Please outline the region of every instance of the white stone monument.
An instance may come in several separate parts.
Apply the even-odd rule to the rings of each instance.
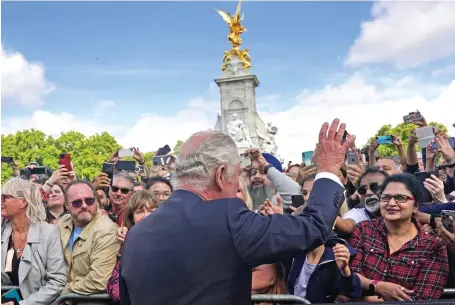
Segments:
[[[239,36],[247,30],[240,23],[243,19],[243,15],[240,14],[241,4],[242,0],[239,0],[235,14],[231,15],[220,10],[216,10],[228,25],[230,33],[229,32],[228,39],[232,46],[232,49],[224,52],[223,64],[221,68],[223,72],[222,76],[215,81],[220,88],[221,98],[221,113],[219,114],[215,129],[231,136],[237,144],[240,154],[249,148],[258,148],[269,153],[276,154],[278,148],[275,141],[275,136],[277,133],[277,128],[270,123],[266,126],[258,114],[256,109],[255,90],[258,86],[259,82],[256,76],[250,72],[251,62],[248,47],[241,51],[242,38]]]
[[[216,124],[215,129],[231,136],[237,144],[240,153],[249,148],[259,148],[263,151],[276,155],[278,148],[275,141],[275,136],[278,130],[270,123],[266,125],[257,112],[255,96],[255,90],[259,83],[257,76],[242,68],[242,61],[235,57],[228,62],[227,67],[220,78],[215,81],[220,88],[221,106],[221,112],[218,116],[218,120]]]

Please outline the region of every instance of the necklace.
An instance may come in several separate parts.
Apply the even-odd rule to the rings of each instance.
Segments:
[[[393,251],[393,253],[397,252],[397,250],[393,246],[391,241],[390,236],[386,237],[388,238],[388,243],[390,247]],[[410,232],[410,236],[409,238],[403,245],[410,241],[412,239],[413,229],[413,225],[411,222]]]
[[[13,247],[17,253],[18,254],[19,254],[24,250],[26,241],[27,241],[27,235],[25,238],[19,246],[20,247],[16,247],[14,244],[14,237],[13,240]]]

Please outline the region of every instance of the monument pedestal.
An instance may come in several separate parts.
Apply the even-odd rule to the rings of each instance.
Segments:
[[[230,135],[238,145],[238,150],[243,153],[246,149],[256,147],[271,153],[276,153],[276,146],[271,147],[270,142],[274,143],[273,137],[277,130],[276,127],[267,127],[257,112],[255,96],[256,98],[255,90],[260,84],[257,76],[243,69],[242,63],[238,58],[234,57],[227,63],[227,68],[223,73],[222,77],[215,80],[220,89],[221,105],[221,111],[215,129],[223,133]]]

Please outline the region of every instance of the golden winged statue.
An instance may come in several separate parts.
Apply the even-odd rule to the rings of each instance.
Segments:
[[[238,47],[242,44],[242,38],[239,36],[243,33],[246,32],[246,28],[242,26],[240,22],[244,19],[244,14],[240,18],[240,14],[241,4],[242,0],[239,0],[237,7],[236,13],[232,16],[228,13],[222,11],[218,9],[216,10],[223,19],[229,26],[230,32],[228,35],[228,40],[232,45],[232,49],[228,51],[225,51],[223,63],[222,68],[223,72],[227,68],[227,64],[230,60],[232,56],[237,56],[243,63],[243,67],[246,71],[251,67],[250,58],[248,52],[248,48],[243,51]]]

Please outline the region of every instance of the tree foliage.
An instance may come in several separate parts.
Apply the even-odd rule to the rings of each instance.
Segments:
[[[180,148],[183,143],[184,142],[180,140],[179,139],[173,149],[173,153],[174,155],[178,155],[180,151]]]
[[[408,143],[409,139],[409,136],[413,130],[417,128],[417,126],[413,124],[407,124],[401,123],[393,127],[390,124],[382,126],[378,131],[375,136],[369,139],[370,142],[376,137],[381,136],[385,136],[389,135],[398,136],[401,138],[404,147],[407,148]],[[393,145],[380,145],[378,149],[379,156],[384,157],[390,157],[398,155],[398,151],[396,146],[392,144]],[[433,126],[437,126],[438,129],[446,133],[447,133],[447,127],[442,124],[435,122],[431,122],[427,125]],[[418,149],[419,152],[422,149]]]
[[[57,139],[47,135],[38,130],[32,129],[15,132],[15,134],[1,135],[1,142],[2,156],[9,157],[13,157],[18,164],[19,168],[23,168],[31,162],[34,162],[41,158],[43,165],[48,166],[54,171],[58,166],[60,154],[65,153],[71,154],[71,158],[78,178],[94,179],[102,169],[102,164],[108,160],[112,153],[121,148],[114,137],[106,132],[87,137],[80,133],[75,131],[71,131],[61,134]],[[11,177],[13,172],[10,164],[2,164],[2,168],[1,179],[2,183]],[[142,152],[147,166],[151,168],[154,152]],[[182,141],[178,141],[175,147],[179,147]]]

